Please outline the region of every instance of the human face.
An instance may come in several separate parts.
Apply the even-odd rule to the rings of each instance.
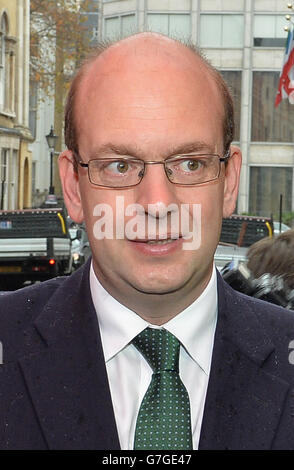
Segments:
[[[162,165],[149,165],[141,183],[133,188],[123,189],[107,189],[94,186],[89,183],[86,169],[79,168],[78,175],[74,176],[69,167],[70,153],[64,153],[61,158],[60,165],[65,197],[70,215],[75,221],[85,220],[93,255],[93,263],[97,278],[112,292],[125,289],[128,295],[177,293],[192,299],[200,294],[210,278],[214,253],[219,238],[222,216],[231,214],[235,204],[240,160],[236,152],[225,169],[222,163],[220,178],[213,182],[193,187],[177,186],[168,181]],[[189,50],[170,41],[149,39],[132,39],[110,49],[96,60],[88,72],[81,86],[76,106],[77,126],[79,133],[79,154],[85,163],[91,158],[102,158],[114,148],[122,153],[148,161],[158,161],[177,154],[200,150],[204,153],[217,153],[223,156],[223,106],[218,90],[208,71]],[[108,204],[116,213],[116,200],[117,196],[124,196],[125,206],[136,203],[142,206],[147,217],[150,203],[155,207],[189,204],[191,219],[193,204],[201,204],[201,246],[196,250],[183,250],[183,239],[161,245],[153,245],[140,241],[131,241],[127,238],[97,240],[92,231],[97,218],[92,214],[97,204]]]

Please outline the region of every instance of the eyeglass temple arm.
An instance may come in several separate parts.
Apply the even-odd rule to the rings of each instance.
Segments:
[[[230,155],[230,148],[229,148],[223,157],[220,157],[220,161],[223,162],[227,161],[229,159]]]
[[[85,163],[81,161],[78,161],[78,162],[81,167],[88,168],[89,164],[88,166],[88,163]]]

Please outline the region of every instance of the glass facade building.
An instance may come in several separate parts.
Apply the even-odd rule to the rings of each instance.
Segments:
[[[288,23],[284,16],[290,13],[284,0],[196,0],[105,0],[100,3],[98,35],[100,39],[109,38],[119,38],[138,31],[156,31],[184,40],[188,39],[200,46],[211,63],[221,71],[231,90],[235,105],[236,122],[235,143],[240,146],[243,154],[243,162],[237,211],[241,213],[246,212],[257,215],[269,216],[277,214],[281,193],[283,197],[284,211],[294,211],[294,106],[284,99],[276,109],[274,105],[282,64],[287,33],[283,29]]]

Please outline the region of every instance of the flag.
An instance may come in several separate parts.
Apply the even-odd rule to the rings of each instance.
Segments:
[[[288,34],[284,58],[283,63],[283,67],[280,76],[278,88],[275,101],[275,106],[278,106],[282,99],[288,98],[290,103],[294,105],[294,31],[292,27]]]

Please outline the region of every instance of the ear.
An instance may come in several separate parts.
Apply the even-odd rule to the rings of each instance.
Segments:
[[[236,204],[238,194],[240,173],[241,170],[242,158],[241,150],[236,146],[231,146],[230,151],[230,156],[228,161],[225,167],[224,195],[223,206],[223,218],[228,217],[234,212]]]
[[[68,150],[64,150],[60,155],[58,159],[60,177],[62,185],[64,198],[67,209],[70,216],[75,222],[80,223],[82,222],[84,218],[80,194],[79,180],[79,176],[77,171],[75,171],[74,162],[74,158],[72,152]]]

